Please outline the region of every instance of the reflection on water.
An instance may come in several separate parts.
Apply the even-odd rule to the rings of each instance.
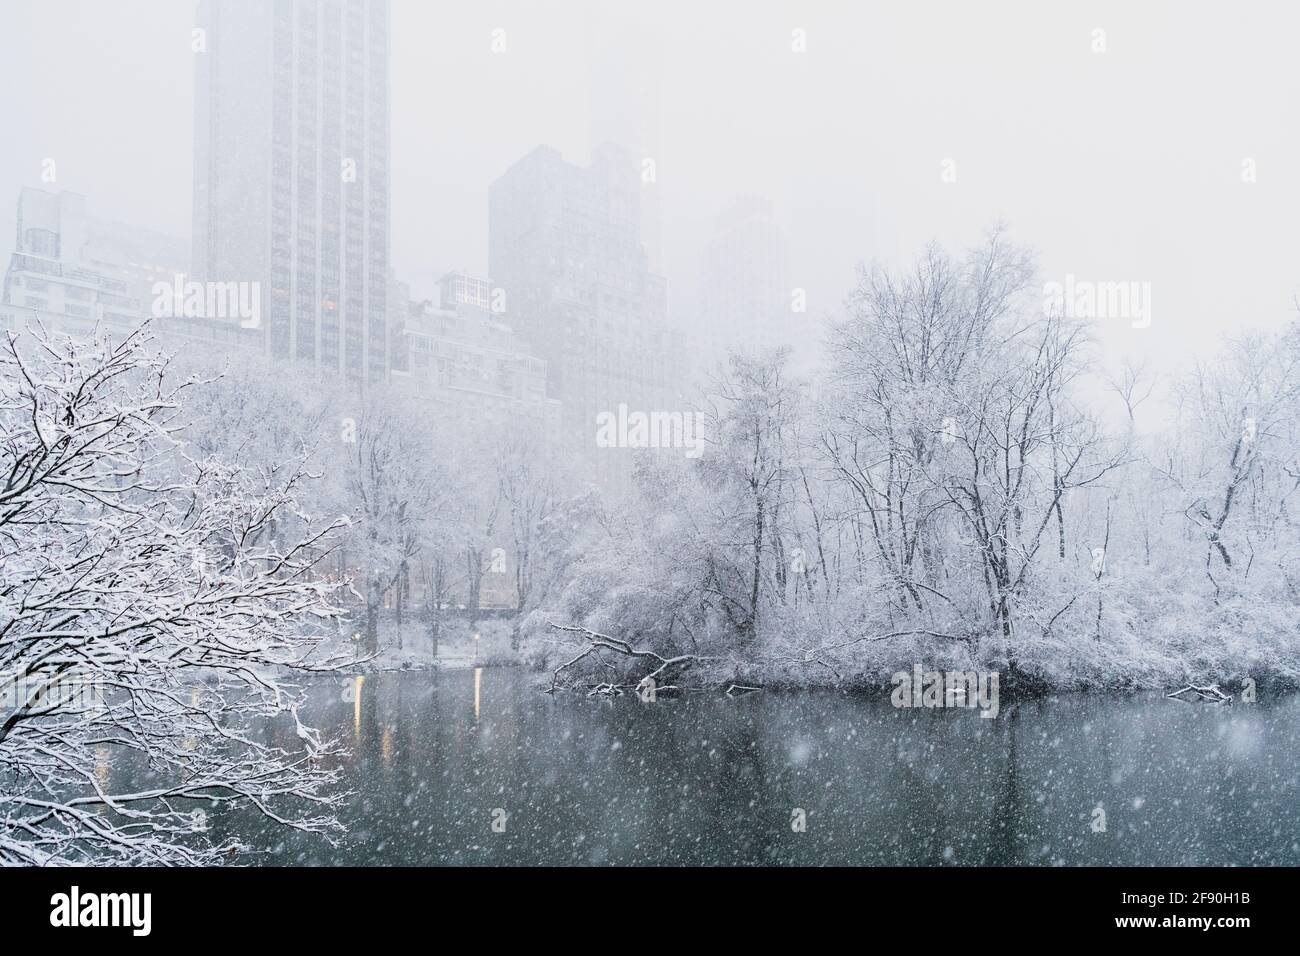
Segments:
[[[709,693],[645,704],[631,696],[611,702],[538,693],[529,676],[509,668],[374,675],[316,686],[304,717],[349,743],[344,781],[355,793],[345,817],[350,832],[336,849],[317,837],[275,833],[248,816],[222,816],[217,825],[275,849],[267,863],[444,864],[1137,864],[1300,864],[1300,699],[1223,709],[1142,697],[1068,696],[1004,707],[995,721],[968,710],[895,710],[884,691],[876,697],[829,692],[752,694],[735,699]],[[806,812],[806,833],[790,828],[796,807]],[[496,808],[507,814],[504,833],[492,830]],[[1097,808],[1104,810],[1105,832],[1095,832]]]
[[[353,698],[354,730],[354,736],[359,739],[361,726],[362,694],[362,689],[366,678],[362,675],[356,675],[353,680],[353,686],[352,690]]]

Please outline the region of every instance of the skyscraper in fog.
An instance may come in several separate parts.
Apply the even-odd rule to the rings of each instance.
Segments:
[[[391,365],[391,350],[400,346],[387,321],[390,235],[389,83],[389,4],[383,0],[202,0],[197,17],[204,49],[196,53],[193,277],[199,281],[260,283],[265,343],[272,357],[299,359],[361,381],[380,379]]]
[[[664,58],[662,35],[647,31],[645,23],[632,23],[620,18],[613,8],[593,17],[592,34],[588,48],[590,79],[590,144],[616,143],[633,153],[642,166],[642,187],[640,193],[640,234],[651,271],[663,272],[663,191],[665,187],[658,174],[662,161],[662,85]],[[601,13],[601,7],[593,7],[593,13]]]
[[[760,196],[746,195],[734,197],[723,207],[716,220],[714,234],[704,249],[700,269],[700,289],[695,306],[702,321],[691,330],[692,352],[697,359],[696,370],[705,370],[724,358],[728,350],[763,351],[793,343],[794,323],[788,279],[788,258],[785,237],[773,214],[772,202]]]
[[[511,327],[548,363],[548,395],[563,402],[563,438],[568,447],[589,457],[594,475],[603,482],[618,481],[630,475],[631,458],[625,454],[595,454],[596,419],[601,412],[616,412],[620,403],[645,412],[680,408],[680,346],[666,325],[666,279],[650,272],[640,230],[641,156],[609,144],[594,151],[589,169],[565,161],[555,149],[540,146],[508,169],[490,188],[489,259],[493,284],[504,291]]]

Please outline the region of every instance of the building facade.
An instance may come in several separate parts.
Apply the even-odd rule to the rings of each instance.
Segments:
[[[797,326],[788,279],[788,255],[784,234],[774,217],[771,201],[759,196],[737,196],[728,202],[716,218],[714,233],[701,255],[698,294],[693,305],[699,321],[689,324],[691,351],[696,376],[710,374],[730,351],[761,352],[792,345]]]
[[[589,169],[565,161],[555,149],[538,146],[490,186],[489,263],[494,289],[514,330],[547,363],[547,395],[562,402],[562,446],[581,457],[598,484],[624,488],[632,472],[632,456],[596,445],[597,418],[624,405],[647,412],[681,408],[682,354],[679,339],[667,326],[665,279],[650,272],[640,232],[641,158],[615,146],[595,150]]]
[[[264,346],[273,357],[305,362],[364,384],[386,378],[401,342],[388,323],[388,285],[390,280],[389,7],[385,0],[202,0],[197,18],[206,51],[196,54],[194,166],[193,276],[199,283],[258,282]]]
[[[547,396],[547,365],[491,308],[491,286],[487,281],[459,273],[449,273],[440,281],[441,304],[412,303],[404,330],[409,360],[409,381],[414,394],[433,405],[439,419],[458,422],[481,434],[501,434],[517,428],[546,446],[554,447],[561,435],[561,402]]]
[[[153,313],[153,289],[160,280],[169,283],[186,270],[187,251],[183,241],[151,230],[89,217],[84,196],[70,191],[54,192],[27,187],[21,190],[17,205],[15,250],[8,263],[0,299],[6,326],[15,328],[38,318],[49,327],[75,334],[87,334],[97,327],[133,331]]]

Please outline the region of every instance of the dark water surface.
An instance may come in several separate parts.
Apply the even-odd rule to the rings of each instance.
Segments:
[[[334,849],[318,837],[272,833],[250,818],[214,819],[216,831],[238,826],[251,841],[276,846],[262,861],[275,864],[838,864],[957,865],[1042,864],[1231,865],[1300,863],[1300,697],[1229,707],[1184,704],[1157,696],[1070,695],[1003,706],[996,719],[982,719],[976,710],[895,710],[884,692],[875,697],[834,692],[761,692],[737,700],[706,691],[646,705],[632,696],[610,701],[539,693],[533,676],[510,668],[375,675],[317,685],[303,718],[348,743],[344,778],[355,794],[344,816],[350,831]],[[1105,832],[1094,832],[1097,806],[1105,812]],[[791,828],[800,808],[807,819],[804,833]]]

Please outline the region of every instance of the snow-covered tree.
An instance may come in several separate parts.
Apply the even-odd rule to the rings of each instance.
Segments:
[[[742,643],[752,643],[760,632],[764,607],[785,593],[788,568],[782,523],[792,492],[798,398],[786,370],[790,353],[782,349],[767,355],[735,354],[704,395],[706,431],[712,447],[698,466],[704,485],[719,493],[712,500],[708,524],[712,543],[704,589]]]
[[[285,675],[331,667],[317,656],[317,622],[333,613],[331,590],[312,570],[337,525],[308,514],[298,504],[307,479],[298,463],[269,461],[257,470],[188,455],[180,434],[192,381],[172,384],[166,356],[156,351],[146,329],[119,340],[75,341],[37,328],[7,337],[0,351],[0,735],[0,863],[211,864],[247,848],[238,838],[211,839],[206,815],[234,805],[298,830],[326,833],[337,828],[335,774],[325,763],[334,746],[298,720],[299,699]],[[283,733],[260,733],[253,721],[284,728]]]
[[[374,390],[361,398],[355,418],[355,433],[342,436],[334,463],[354,526],[348,537],[348,556],[356,570],[357,582],[364,590],[366,613],[365,642],[372,654],[379,646],[379,611],[389,593],[401,615],[419,554],[435,531],[434,524],[442,515],[446,487],[425,417],[408,395],[395,388]]]

